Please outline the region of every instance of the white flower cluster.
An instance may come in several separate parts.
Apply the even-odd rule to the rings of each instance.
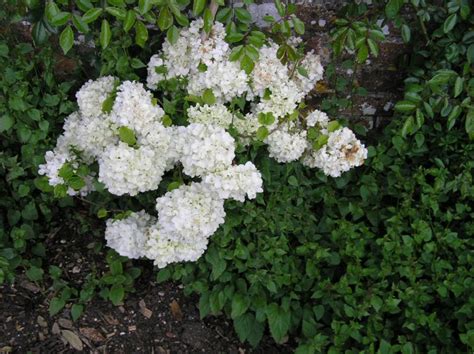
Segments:
[[[316,167],[322,169],[325,174],[334,177],[339,177],[342,173],[347,171],[354,167],[361,166],[367,157],[368,152],[364,145],[359,141],[351,130],[347,128],[341,128],[329,134],[328,141],[323,147],[318,150],[310,149],[309,153],[303,158],[302,163],[309,167]]]
[[[303,100],[324,74],[319,57],[311,51],[296,64],[283,64],[277,57],[278,45],[269,40],[259,49],[254,68],[248,75],[240,66],[240,61],[230,61],[231,48],[225,40],[226,32],[223,24],[215,23],[209,35],[203,36],[203,21],[199,19],[192,22],[189,28],[183,29],[174,45],[166,39],[160,53],[152,57],[148,65],[147,87],[154,90],[160,88],[161,83],[174,78],[197,104],[185,107],[184,117],[167,116],[152,93],[140,83],[129,81],[121,82],[110,76],[87,82],[76,94],[79,110],[66,119],[63,133],[58,139],[55,149],[46,153],[46,163],[39,166],[39,174],[47,176],[52,186],[68,185],[67,193],[85,195],[94,190],[95,182],[101,182],[111,194],[131,196],[158,189],[166,172],[177,168],[195,181],[171,190],[156,199],[157,218],[141,211],[119,220],[107,220],[106,243],[120,254],[132,258],[150,258],[159,268],[174,262],[195,261],[205,252],[209,238],[225,220],[224,200],[231,199],[242,202],[254,198],[263,191],[261,174],[252,162],[234,165],[236,143],[247,145],[258,137],[267,145],[270,157],[282,163],[300,160],[305,165],[322,169],[325,174],[335,177],[355,166],[361,165],[367,156],[367,151],[349,128],[341,128],[324,113],[316,110],[305,114],[299,112]],[[77,181],[79,175],[85,183],[70,183],[71,176]],[[84,177],[84,165],[89,167],[90,174]],[[291,42],[296,45],[302,41],[295,37]]]

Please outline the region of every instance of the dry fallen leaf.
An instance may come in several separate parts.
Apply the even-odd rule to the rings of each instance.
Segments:
[[[146,306],[146,304],[142,298],[139,303],[140,311],[142,314],[144,316],[149,319],[152,316],[153,312],[149,309]]]
[[[78,335],[73,332],[69,330],[62,330],[61,332],[62,336],[74,349],[79,350],[83,350],[83,344]]]
[[[106,322],[110,325],[118,325],[119,323],[119,321],[110,315],[108,314],[104,314],[103,316]]]
[[[86,337],[87,338],[94,342],[100,342],[105,341],[105,338],[99,330],[93,328],[87,327],[83,327],[85,328],[80,328],[80,333]]]
[[[51,330],[53,334],[57,334],[56,335],[60,333],[60,329],[58,324],[59,323],[55,322],[52,327],[52,330]]]
[[[58,321],[59,325],[64,328],[71,329],[75,328],[74,327],[72,321],[63,318],[59,318]]]
[[[47,322],[46,321],[42,316],[38,316],[37,318],[37,322],[40,326],[44,328],[48,326]]]
[[[0,348],[0,353],[7,353],[12,352],[12,347],[8,346],[3,346],[5,347]]]
[[[175,319],[180,321],[181,319],[182,321],[183,315],[181,309],[177,301],[175,300],[173,300],[170,304],[170,306],[171,312],[174,318]]]
[[[136,329],[136,325],[130,325],[132,326],[128,326],[128,328],[129,332],[136,331],[137,327]]]

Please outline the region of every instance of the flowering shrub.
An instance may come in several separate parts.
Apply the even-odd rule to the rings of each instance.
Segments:
[[[148,67],[147,89],[139,82],[125,81],[121,83],[114,77],[108,76],[87,82],[76,94],[79,111],[72,114],[65,120],[64,133],[59,137],[55,150],[46,152],[46,163],[39,166],[39,173],[46,176],[57,195],[85,195],[104,187],[112,194],[133,196],[158,189],[165,174],[176,170],[188,177],[188,185],[182,177],[168,186],[168,192],[156,199],[157,219],[143,211],[136,213],[129,212],[107,221],[106,237],[108,245],[124,256],[131,258],[150,258],[160,268],[170,263],[197,260],[206,250],[209,238],[225,220],[224,200],[231,199],[243,202],[246,198],[252,199],[263,190],[261,174],[252,162],[234,164],[236,149],[262,142],[268,146],[268,155],[281,164],[300,160],[303,165],[320,168],[326,175],[337,177],[353,167],[362,165],[368,152],[351,130],[332,120],[323,112],[307,109],[303,99],[323,76],[323,68],[317,55],[311,51],[295,61],[282,62],[278,44],[257,34],[259,50],[253,53],[253,66],[238,61],[238,46],[233,49],[226,40],[225,27],[217,21],[206,34],[204,21],[197,18],[172,41],[166,40],[161,51],[150,59]],[[167,95],[181,102],[185,112],[183,122],[172,114],[166,114],[160,104],[166,105]],[[291,45],[297,46],[301,41],[297,38],[290,38]]]

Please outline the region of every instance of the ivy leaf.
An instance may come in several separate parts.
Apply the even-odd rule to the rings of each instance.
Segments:
[[[70,25],[68,25],[62,32],[60,35],[59,42],[64,54],[67,54],[70,49],[72,48],[74,40],[74,35],[72,29]]]
[[[105,19],[103,20],[102,20],[100,36],[100,44],[103,49],[107,48],[108,44],[109,45],[111,38],[111,32],[109,22]]]
[[[129,128],[125,126],[119,128],[119,134],[120,140],[126,143],[130,146],[134,146],[136,143],[136,137],[134,131]]]

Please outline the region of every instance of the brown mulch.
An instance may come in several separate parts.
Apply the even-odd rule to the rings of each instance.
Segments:
[[[25,275],[18,275],[13,285],[0,285],[0,353],[60,353],[81,351],[91,353],[235,353],[240,354],[253,352],[260,353],[289,353],[293,351],[290,344],[277,345],[267,333],[256,350],[252,349],[249,345],[241,343],[233,329],[232,321],[222,316],[211,316],[201,321],[197,304],[199,299],[195,296],[185,296],[181,284],[170,283],[158,284],[154,281],[156,274],[150,262],[139,262],[144,268],[144,273],[135,284],[135,293],[129,293],[122,306],[115,306],[96,295],[86,307],[83,315],[75,322],[70,318],[70,303],[58,314],[50,318],[48,311],[49,301],[52,296],[48,281],[38,284],[30,282]],[[46,262],[62,267],[63,273],[62,277],[67,280],[70,286],[80,289],[86,276],[92,271],[100,274],[106,272],[105,257],[106,248],[98,252],[92,252],[92,243],[103,242],[92,236],[79,236],[72,230],[55,230],[43,240],[47,250]]]

